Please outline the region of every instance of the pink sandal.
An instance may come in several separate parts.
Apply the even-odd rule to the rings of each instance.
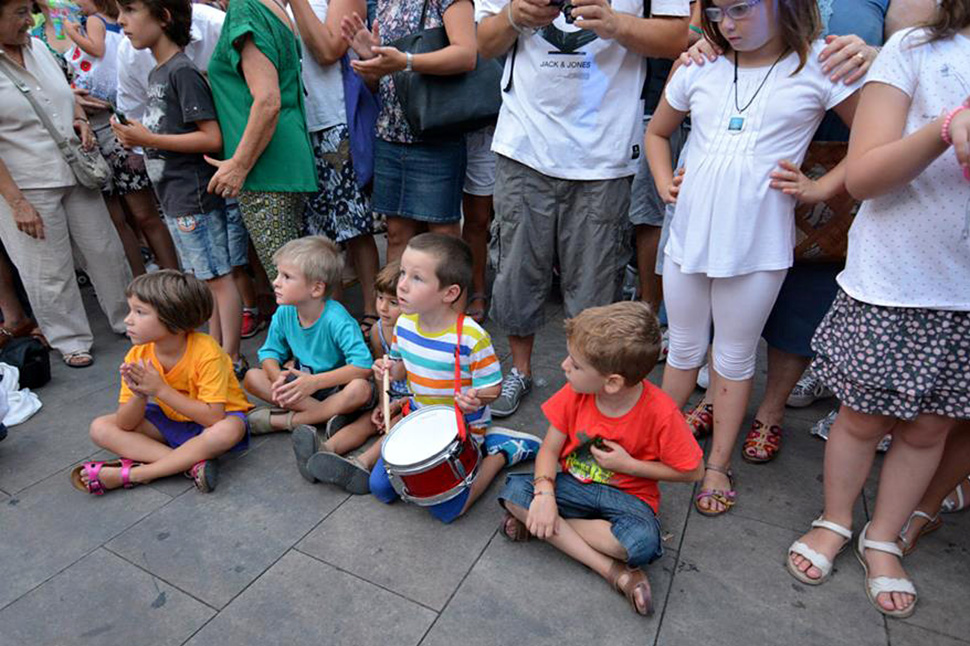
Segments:
[[[102,468],[107,467],[112,468],[121,467],[120,475],[123,488],[130,489],[138,484],[130,481],[130,475],[131,469],[142,464],[126,458],[112,461],[96,461],[86,462],[74,468],[71,472],[70,476],[72,483],[78,490],[99,496],[103,495],[108,491],[100,481],[99,474]],[[89,478],[86,485],[81,478],[82,473]]]

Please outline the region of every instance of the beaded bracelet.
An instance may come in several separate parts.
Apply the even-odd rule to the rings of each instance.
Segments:
[[[555,495],[553,491],[534,491],[532,496],[553,496]]]
[[[953,145],[950,129],[951,123],[955,116],[961,112],[970,108],[964,103],[949,112],[943,122],[940,135],[942,140],[948,145]]]
[[[555,479],[549,476],[541,475],[543,476],[538,476],[534,478],[532,482],[534,487],[541,482],[546,481],[555,486]]]

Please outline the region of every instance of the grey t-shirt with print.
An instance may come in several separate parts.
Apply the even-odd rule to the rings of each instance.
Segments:
[[[148,100],[143,125],[156,134],[184,134],[197,131],[196,122],[217,119],[211,91],[205,78],[184,52],[180,52],[149,73]],[[205,190],[216,169],[205,161],[202,153],[182,153],[146,148],[146,168],[155,188],[165,215],[171,218],[207,213],[224,205],[222,198],[209,193]]]

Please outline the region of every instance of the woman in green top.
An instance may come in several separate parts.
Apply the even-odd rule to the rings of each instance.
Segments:
[[[242,215],[257,253],[271,280],[277,275],[272,255],[287,242],[301,235],[305,195],[318,189],[312,149],[306,127],[299,45],[283,4],[278,0],[233,0],[230,4],[220,38],[209,62],[208,73],[224,143],[224,161],[207,160],[218,168],[208,187],[209,191],[227,198],[238,197]]]

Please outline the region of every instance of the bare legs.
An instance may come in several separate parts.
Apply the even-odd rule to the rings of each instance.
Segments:
[[[165,223],[159,215],[151,189],[147,188],[127,194],[122,197],[125,206],[142,232],[154,255],[157,263],[163,269],[179,269],[178,257],[169,231]]]
[[[659,312],[663,295],[661,277],[656,274],[655,269],[657,260],[659,243],[662,231],[661,227],[646,225],[639,225],[635,228],[637,263],[640,287],[640,299],[648,303],[655,314]]]
[[[782,425],[786,401],[811,361],[810,358],[788,353],[768,345],[768,354],[767,375],[765,391],[755,418],[767,426]]]
[[[446,223],[427,223],[403,217],[387,217],[387,235],[388,239],[387,262],[399,260],[410,239],[422,231],[426,225],[428,231],[458,237],[462,236],[460,222]]]
[[[322,401],[307,397],[291,407],[290,411],[295,413],[290,421],[289,414],[272,414],[269,422],[275,431],[289,430],[290,425],[317,424],[326,422],[335,415],[356,412],[370,400],[372,385],[363,379],[356,379],[345,385],[341,390]],[[253,368],[247,372],[244,381],[245,390],[265,401],[272,402],[272,384],[264,371],[260,368]]]
[[[232,275],[227,274],[207,281],[207,283],[213,295],[215,303],[212,316],[209,321],[209,333],[221,346],[235,363],[239,358],[242,305],[240,296]]]
[[[486,290],[486,279],[487,249],[489,226],[491,220],[493,200],[491,196],[481,196],[463,193],[463,206],[464,224],[461,235],[472,251],[473,268],[472,294],[484,294]]]
[[[373,235],[367,234],[346,241],[348,255],[358,277],[362,290],[365,315],[376,315],[376,295],[374,289],[374,284],[379,267],[379,255]]]

